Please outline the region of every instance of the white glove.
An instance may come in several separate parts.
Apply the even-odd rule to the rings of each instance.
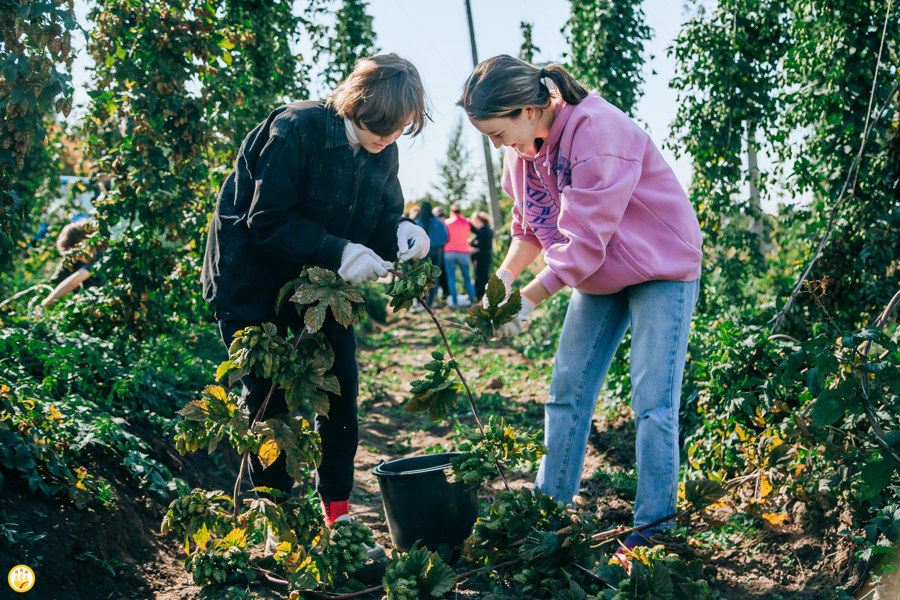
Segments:
[[[508,298],[512,290],[512,285],[515,279],[515,275],[510,271],[506,269],[498,269],[495,274],[505,286],[505,298]],[[482,300],[482,304],[483,308],[487,309],[489,305],[487,294],[484,294]]]
[[[369,281],[373,281],[388,274],[388,269],[392,267],[392,263],[384,260],[371,249],[363,245],[350,242],[346,246],[343,252],[338,275],[347,282],[354,285]]]
[[[536,304],[523,295],[521,295],[521,308],[518,314],[510,321],[499,326],[495,331],[495,339],[499,339],[503,337],[510,337],[518,334],[522,332],[528,319]]]
[[[421,227],[408,221],[401,221],[398,226],[397,230],[398,252],[398,259],[403,262],[413,259],[420,259],[427,256],[430,248],[430,240],[425,230]]]

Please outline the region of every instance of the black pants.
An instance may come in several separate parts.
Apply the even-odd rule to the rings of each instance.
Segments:
[[[490,251],[486,252],[478,252],[472,255],[473,259],[475,277],[474,286],[476,294],[476,299],[480,300],[484,294],[487,283],[490,278],[491,255]]]
[[[334,364],[328,373],[336,376],[340,384],[341,396],[329,394],[330,407],[327,417],[316,415],[315,428],[322,438],[323,457],[317,472],[316,488],[321,498],[326,501],[341,501],[349,498],[353,483],[354,460],[358,444],[357,400],[358,390],[358,365],[356,359],[356,337],[352,327],[346,328],[337,323],[330,314],[326,318],[322,330],[334,350]],[[268,468],[264,468],[255,455],[251,456],[250,475],[253,485],[271,487],[289,493],[294,481],[286,470],[286,460],[283,452]],[[242,377],[243,393],[252,418],[265,400],[271,386],[271,381],[252,374]],[[280,335],[285,336],[289,326],[292,332],[302,331],[303,323],[292,307],[286,307],[276,324]],[[261,325],[259,321],[226,320],[219,322],[220,334],[227,348],[230,344],[236,331],[251,325]],[[284,390],[276,389],[269,401],[264,417],[287,413]]]

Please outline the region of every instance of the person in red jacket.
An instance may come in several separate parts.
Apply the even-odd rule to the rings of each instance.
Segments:
[[[475,290],[471,280],[470,271],[470,252],[469,237],[472,230],[470,221],[462,216],[461,209],[457,202],[450,206],[451,215],[445,223],[448,231],[448,239],[444,247],[444,264],[446,268],[449,294],[447,301],[450,308],[467,306],[475,297]],[[464,302],[457,294],[457,284],[456,271],[457,267],[461,273],[468,299]]]

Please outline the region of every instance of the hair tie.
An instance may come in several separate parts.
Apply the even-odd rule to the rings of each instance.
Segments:
[[[540,70],[539,75],[540,78],[543,79],[547,77],[547,73],[545,69],[545,68],[542,67]]]

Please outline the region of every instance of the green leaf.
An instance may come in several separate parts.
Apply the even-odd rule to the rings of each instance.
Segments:
[[[842,418],[847,407],[847,402],[843,395],[843,386],[839,386],[835,388],[826,388],[821,392],[816,400],[810,413],[812,425],[816,427],[824,427],[832,424]]]
[[[685,497],[687,501],[698,510],[700,510],[718,501],[725,495],[727,491],[721,483],[708,479],[701,479],[697,480],[690,480],[685,483]]]
[[[889,484],[898,466],[892,459],[884,459],[873,462],[866,463],[863,467],[861,473],[862,485],[860,489],[859,496],[861,500],[867,500],[872,498],[885,489]]]

